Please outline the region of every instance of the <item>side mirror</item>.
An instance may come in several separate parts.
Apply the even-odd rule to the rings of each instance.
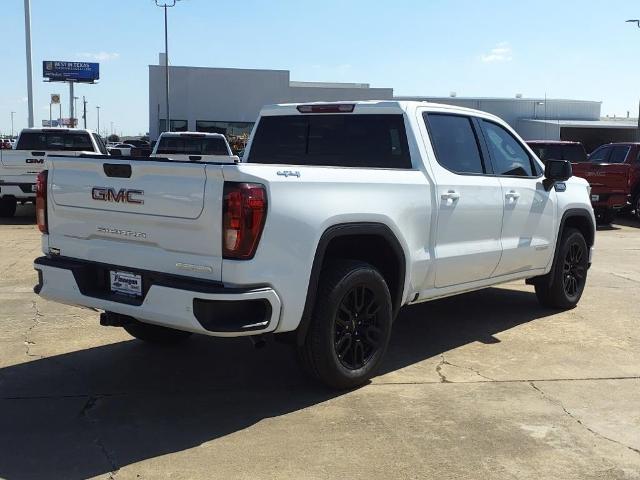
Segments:
[[[544,178],[543,185],[547,191],[551,189],[556,182],[562,182],[567,180],[573,176],[571,163],[566,160],[554,160],[548,159],[545,165]]]

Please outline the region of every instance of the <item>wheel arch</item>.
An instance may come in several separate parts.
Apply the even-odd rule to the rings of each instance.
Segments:
[[[316,294],[322,271],[326,262],[333,258],[345,258],[365,261],[378,269],[388,284],[393,304],[393,317],[395,318],[402,304],[406,273],[406,257],[401,244],[392,230],[386,224],[371,222],[336,224],[326,229],[321,236],[316,249],[307,290],[305,304],[300,323],[296,331],[296,340],[298,345],[302,345],[307,334],[316,298]]]
[[[561,219],[558,231],[552,267],[550,271],[555,271],[562,238],[564,231],[568,228],[575,228],[581,232],[584,237],[588,247],[590,248],[594,245],[596,228],[591,214],[588,210],[581,208],[573,208],[565,211]],[[553,285],[553,275],[549,275],[549,285]]]

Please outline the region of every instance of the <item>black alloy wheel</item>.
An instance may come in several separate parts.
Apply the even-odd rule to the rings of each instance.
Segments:
[[[384,278],[376,268],[362,261],[347,259],[335,259],[325,266],[319,282],[317,295],[308,331],[303,343],[297,346],[298,354],[302,367],[310,374],[329,387],[342,390],[357,387],[367,382],[379,370],[390,340],[393,317],[393,307],[388,286]]]
[[[376,293],[364,285],[357,285],[347,292],[343,298],[336,313],[334,324],[334,348],[340,362],[344,367],[350,370],[358,370],[365,366],[371,359],[380,347],[382,330],[379,325],[378,313],[383,299],[377,298]]]
[[[569,299],[576,298],[583,289],[586,278],[586,253],[583,248],[583,245],[577,242],[574,242],[570,244],[565,256],[563,268],[563,284],[565,293]]]

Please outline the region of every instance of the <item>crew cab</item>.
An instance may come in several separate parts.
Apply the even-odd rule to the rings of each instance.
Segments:
[[[575,174],[586,179],[592,185],[591,200],[597,214],[602,217],[603,222],[610,223],[622,209],[632,209],[636,218],[640,221],[640,143],[610,143],[599,147],[590,154],[588,163],[574,167]]]
[[[36,176],[44,167],[47,156],[52,154],[61,153],[68,155],[90,154],[97,155],[105,155],[107,151],[100,137],[88,130],[76,129],[60,129],[35,128],[21,130],[15,150],[0,150],[0,217],[12,217],[15,213],[17,203],[35,202],[35,190]]]
[[[570,161],[550,160],[544,165],[505,122],[484,112],[432,103],[391,101],[350,102],[275,105],[263,108],[241,163],[93,158],[49,157],[49,171],[39,174],[36,209],[44,256],[34,260],[39,279],[34,291],[49,300],[101,310],[101,324],[121,327],[140,340],[158,343],[177,343],[193,333],[224,337],[250,336],[261,341],[270,333],[294,346],[306,370],[332,388],[349,388],[366,382],[380,368],[389,340],[393,321],[402,307],[516,280],[527,280],[544,306],[561,309],[574,308],[584,291],[594,241],[595,223],[587,181],[572,176]]]
[[[152,158],[165,158],[173,160],[180,160],[206,162],[209,161],[231,163],[238,162],[239,158],[233,155],[230,147],[224,135],[216,133],[188,132],[164,132],[159,137],[154,147],[150,156]]]

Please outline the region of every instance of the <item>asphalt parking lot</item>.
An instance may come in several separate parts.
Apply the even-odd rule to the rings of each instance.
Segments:
[[[96,312],[46,302],[31,293],[37,278],[30,263],[39,253],[39,234],[33,225],[33,210],[22,206],[17,218],[0,222],[0,477],[9,479],[152,478],[217,478],[484,479],[640,479],[640,226],[630,219],[598,232],[595,260],[582,301],[576,310],[560,313],[540,308],[530,287],[517,283],[404,309],[395,325],[392,343],[382,374],[365,387],[343,394],[327,391],[305,379],[288,347],[274,342],[258,351],[245,339],[192,338],[182,346],[165,349],[145,346],[119,329],[99,326]]]

